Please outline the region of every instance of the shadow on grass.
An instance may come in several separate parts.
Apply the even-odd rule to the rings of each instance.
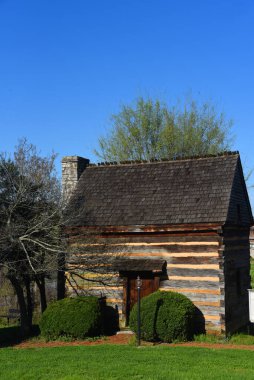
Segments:
[[[34,325],[33,324],[32,329],[30,334],[24,337],[23,333],[22,335],[21,333],[20,326],[2,327],[0,327],[0,348],[9,347],[13,346],[26,340],[29,338],[38,336],[40,333],[39,327],[38,325]]]

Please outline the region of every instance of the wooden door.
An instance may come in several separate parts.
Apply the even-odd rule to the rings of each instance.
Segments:
[[[129,315],[132,308],[135,303],[137,303],[138,297],[138,293],[136,284],[137,278],[138,277],[136,277],[131,276],[126,278],[125,300],[126,320],[127,326],[129,322]],[[141,298],[146,296],[158,290],[159,286],[159,277],[156,277],[150,276],[150,278],[144,278],[144,276],[139,276],[142,280],[142,285],[140,290],[140,294]]]

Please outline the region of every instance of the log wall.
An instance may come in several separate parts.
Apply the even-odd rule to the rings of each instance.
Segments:
[[[137,228],[133,229],[115,228],[98,235],[95,243],[87,243],[86,232],[83,240],[79,229],[77,233],[78,243],[75,237],[75,233],[70,235],[70,244],[80,248],[94,249],[97,255],[104,255],[106,246],[107,253],[115,255],[116,249],[121,256],[136,258],[163,259],[167,261],[167,273],[160,281],[160,289],[166,291],[174,291],[184,294],[193,301],[200,316],[200,323],[204,323],[207,333],[223,333],[225,329],[224,284],[222,249],[222,240],[217,231],[220,226],[211,224],[208,228],[203,226],[185,227],[174,226],[159,228]],[[85,278],[90,277],[92,281],[85,281],[78,278],[68,280],[69,293],[75,291],[82,294],[91,294],[99,296],[106,296],[108,304],[118,308],[120,318],[124,324],[123,284],[120,278],[115,278],[109,286],[102,285],[101,282],[95,282],[96,278],[101,279],[101,275],[88,273]]]
[[[236,231],[231,229],[222,230],[220,225],[198,225],[188,226],[152,227],[125,227],[111,228],[97,235],[97,242],[92,244],[97,255],[105,254],[105,246],[109,255],[117,251],[122,256],[136,258],[163,259],[167,261],[167,273],[160,280],[160,290],[167,291],[175,291],[183,294],[193,301],[199,315],[199,324],[203,323],[207,333],[224,334],[226,329],[226,323],[228,332],[246,320],[247,303],[246,298],[247,275],[249,268],[249,260],[247,232],[239,232],[239,237],[236,238]],[[116,277],[110,286],[102,286],[101,283],[77,280],[76,284],[72,282],[72,287],[83,294],[92,294],[107,297],[108,304],[118,308],[120,319],[124,324],[123,286],[122,279]],[[241,281],[239,273],[243,273],[243,282],[241,286],[245,289],[243,297],[236,290],[236,286],[233,280],[236,275],[240,278],[236,281]],[[73,233],[70,239],[70,244],[84,248],[88,244],[82,238],[77,242]],[[237,312],[236,304],[240,302],[241,310]],[[226,261],[225,278],[224,275],[224,256]],[[94,281],[98,275],[94,275]],[[225,305],[227,317],[225,317]],[[225,280],[227,284],[225,289]]]

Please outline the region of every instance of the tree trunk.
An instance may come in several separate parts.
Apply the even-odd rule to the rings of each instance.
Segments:
[[[31,289],[31,282],[28,276],[27,278],[26,276],[25,281],[26,294],[27,302],[27,314],[30,327],[32,328],[32,324],[33,310],[33,303]]]
[[[46,293],[45,284],[45,278],[43,275],[40,279],[38,278],[35,279],[37,285],[40,293],[40,299],[41,309],[41,313],[43,313],[47,307]]]
[[[31,332],[31,328],[27,312],[27,307],[23,289],[21,285],[20,286],[20,281],[14,276],[8,276],[9,279],[16,293],[19,305],[20,312],[20,316],[21,332],[22,336],[27,336]]]
[[[63,299],[65,296],[65,256],[64,252],[62,252],[58,254],[58,263],[57,282],[57,300]]]

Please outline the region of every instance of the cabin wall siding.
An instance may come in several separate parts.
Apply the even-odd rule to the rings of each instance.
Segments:
[[[197,309],[204,319],[206,331],[212,333],[219,334],[223,334],[225,330],[224,279],[222,241],[221,237],[216,230],[202,231],[197,229],[192,231],[167,231],[162,234],[154,232],[146,233],[138,232],[130,235],[122,233],[114,235],[113,233],[98,237],[98,242],[94,247],[96,254],[100,254],[100,249],[105,249],[105,242],[107,247],[108,252],[113,251],[118,247],[119,251],[124,257],[153,259],[163,259],[167,261],[167,274],[161,277],[159,289],[165,291],[173,291],[181,293],[188,297],[193,302]],[[122,325],[125,321],[123,295],[123,286],[124,278],[115,278],[115,286],[105,287],[95,283],[83,282],[79,279],[76,284],[72,284],[76,291],[85,294],[89,293],[94,295],[107,297],[107,303],[113,307],[117,307]],[[71,244],[79,245],[84,247],[86,240],[79,239],[78,244],[74,239]],[[69,283],[69,291],[72,291]]]

